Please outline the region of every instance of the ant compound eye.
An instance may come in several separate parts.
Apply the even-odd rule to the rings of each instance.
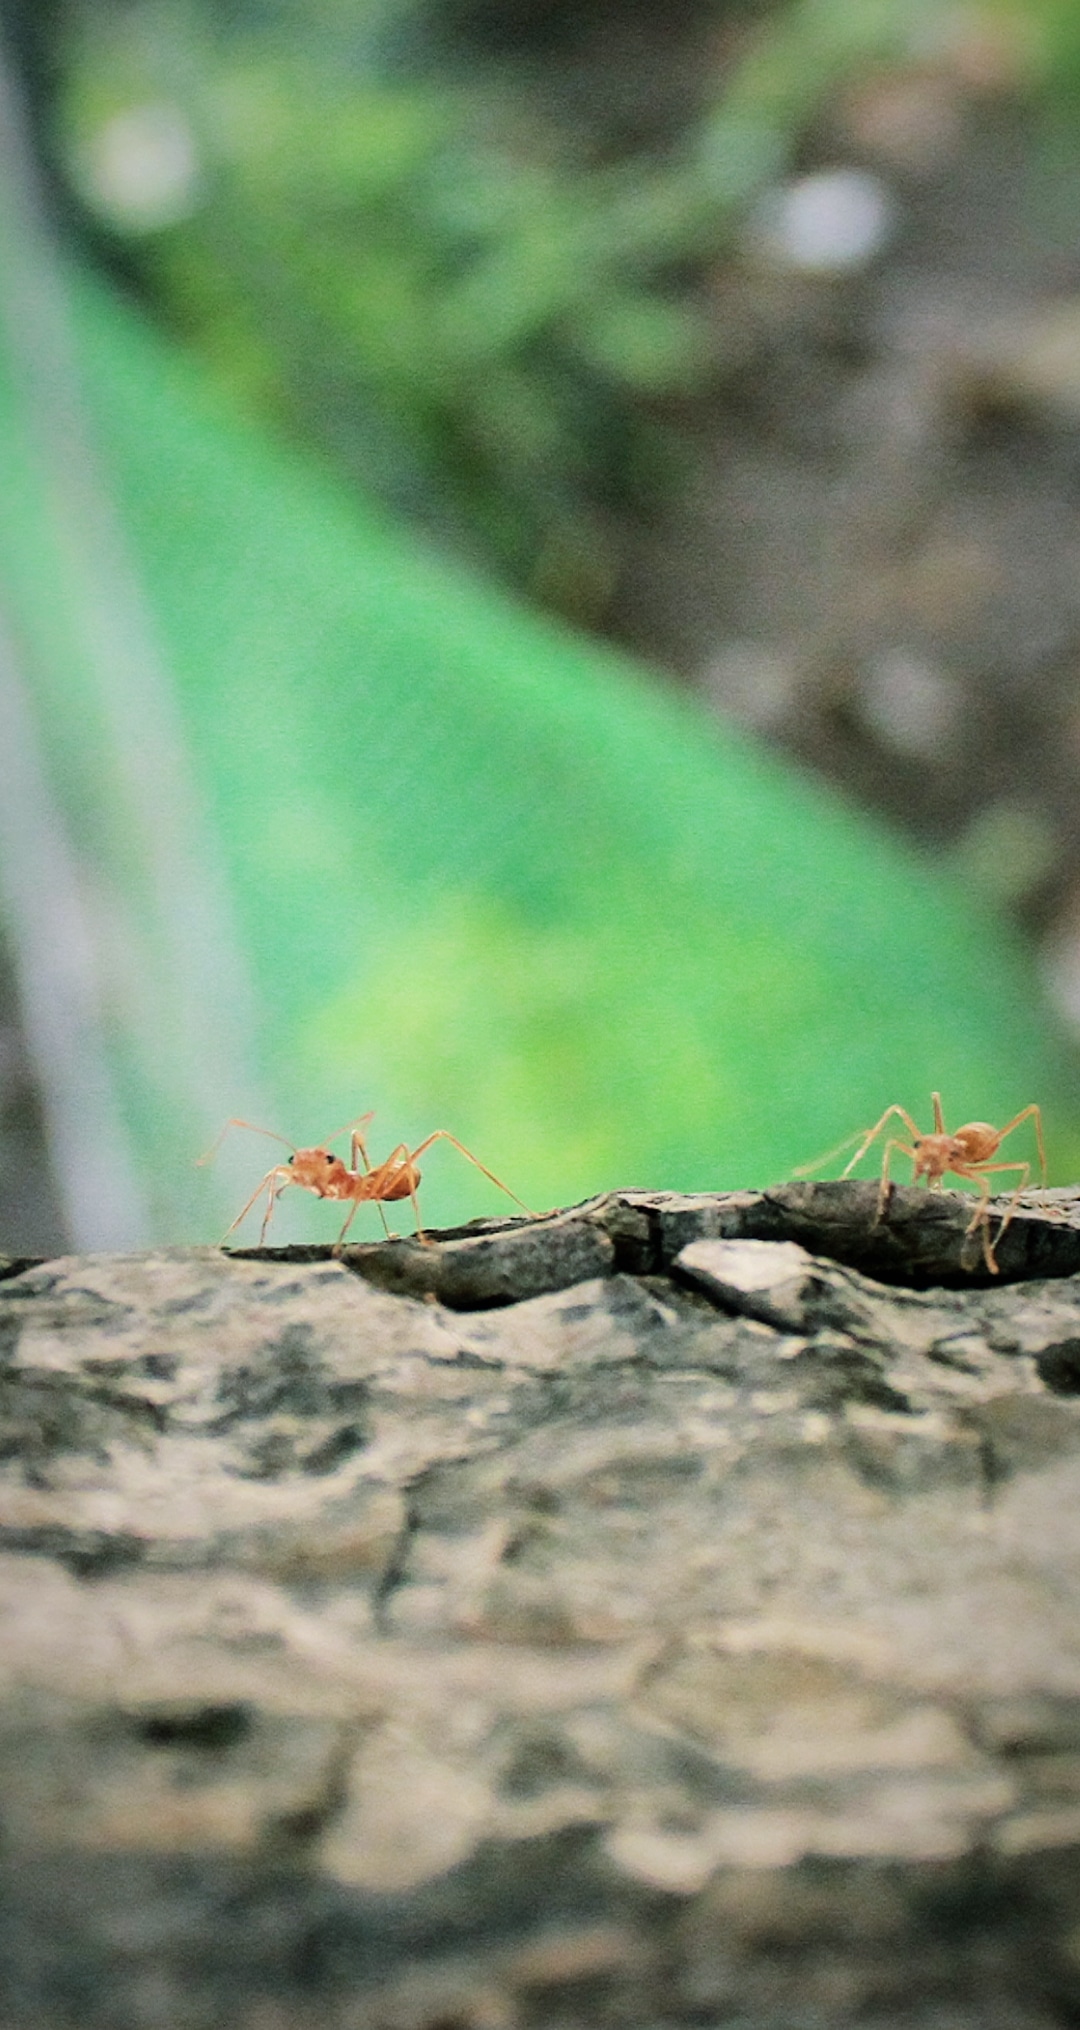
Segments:
[[[332,1153],[326,1150],[324,1153],[325,1160],[328,1164],[332,1164],[334,1160]]]
[[[286,1163],[290,1166],[294,1164],[296,1158],[291,1154]]]

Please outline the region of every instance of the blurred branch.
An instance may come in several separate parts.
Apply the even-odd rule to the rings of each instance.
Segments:
[[[0,622],[0,895],[12,935],[16,973],[30,1054],[38,1079],[56,1171],[56,1185],[69,1235],[77,1249],[107,1249],[135,1245],[149,1238],[149,1207],[137,1181],[133,1153],[123,1121],[103,1035],[99,985],[77,866],[53,797],[12,641]]]
[[[130,1067],[128,1086],[162,1138],[162,1169],[197,1149],[237,1106],[261,1110],[249,1067],[256,1018],[229,899],[189,767],[177,703],[86,412],[60,264],[46,225],[17,95],[0,50],[0,380],[9,379],[15,456],[22,450],[28,471],[25,515],[41,517],[43,553],[28,566],[15,541],[0,551],[9,626],[18,630],[22,675],[17,699],[14,656],[7,654],[7,715],[43,814],[62,799],[72,851],[81,857],[97,906],[99,994],[90,991],[87,956],[78,1016],[52,1035],[31,1038],[43,1068],[46,1113],[58,1137],[58,1168],[83,1162],[108,1081],[100,1069],[85,1084],[73,1077],[66,1053],[78,1036],[100,1065],[118,1048]],[[41,952],[71,935],[78,880],[61,872],[60,824],[43,815],[42,867],[56,863],[58,885],[31,887],[31,870],[12,836],[6,842],[21,976],[29,983],[41,976]],[[118,1158],[113,1215],[78,1185],[69,1208],[79,1246],[109,1218],[121,1223],[127,1241],[150,1232],[148,1206],[156,1202],[159,1232],[170,1230],[168,1180],[147,1176],[142,1200]],[[41,1018],[40,997],[28,987],[28,1017]],[[84,920],[75,942],[88,955],[90,938]],[[122,1137],[109,1130],[101,1146],[119,1148]],[[47,786],[51,763],[62,789]]]

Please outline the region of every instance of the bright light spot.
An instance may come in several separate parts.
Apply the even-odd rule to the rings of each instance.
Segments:
[[[702,674],[702,683],[706,694],[717,709],[741,723],[760,728],[771,728],[781,724],[797,702],[798,672],[790,660],[780,651],[749,640],[736,640],[726,644],[715,652]]]
[[[178,222],[194,211],[199,198],[200,168],[195,138],[182,112],[172,104],[159,102],[144,104],[114,116],[94,134],[83,150],[79,166],[82,188],[93,208],[122,230],[137,233],[150,232]]]
[[[811,273],[827,274],[847,272],[869,264],[885,246],[895,226],[895,208],[890,193],[880,178],[860,169],[844,168],[807,174],[769,192],[758,211],[754,236],[761,249],[778,264]]]
[[[1069,920],[1052,935],[1042,952],[1042,972],[1049,995],[1054,1005],[1076,1035],[1080,1035],[1080,918],[1074,909]]]
[[[860,680],[858,699],[860,715],[867,726],[885,746],[913,758],[931,760],[939,758],[959,726],[963,705],[962,689],[954,677],[914,653],[899,649],[880,654],[868,667]]]
[[[1052,874],[1060,858],[1060,844],[1054,825],[1037,803],[1018,796],[1007,795],[991,800],[975,814],[954,850],[954,870],[995,908],[1016,907]],[[1064,980],[1069,962],[1066,957],[1060,977]]]

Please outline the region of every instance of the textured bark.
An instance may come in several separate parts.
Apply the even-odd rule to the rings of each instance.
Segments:
[[[1048,1194],[1016,1215],[994,1279],[965,1235],[971,1199],[898,1191],[879,1223],[875,1187],[832,1183],[712,1197],[628,1191],[535,1222],[484,1223],[436,1241],[227,1255],[210,1249],[0,1265],[0,2021],[7,2030],[442,2030],[739,2024],[741,2030],[1035,2030],[1076,2024],[1080,2010],[1080,1215],[1075,1194]]]

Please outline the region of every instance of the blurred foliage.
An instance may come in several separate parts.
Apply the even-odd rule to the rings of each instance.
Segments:
[[[110,1049],[162,1236],[213,1233],[208,1184],[188,1161],[240,1094],[207,1123],[206,1044],[236,1015],[212,966],[172,995],[161,894],[171,875],[146,848],[147,810],[124,780],[106,694],[111,647],[128,634],[122,571],[88,537],[102,499],[152,623],[253,994],[245,1042],[274,1127],[305,1140],[374,1105],[373,1153],[445,1125],[537,1205],[624,1183],[706,1189],[778,1178],[897,1099],[922,1119],[933,1086],[952,1117],[1006,1118],[1034,1096],[1058,1119],[1058,1164],[1071,1162],[1066,1075],[1021,958],[971,898],[858,816],[612,658],[425,551],[372,502],[403,504],[566,607],[595,611],[610,568],[605,517],[614,498],[644,497],[663,469],[665,407],[705,380],[718,353],[696,280],[757,195],[787,167],[831,83],[933,31],[940,9],[890,0],[811,0],[741,11],[690,117],[647,146],[593,145],[528,96],[522,74],[470,55],[431,0],[69,1],[61,53],[63,156],[108,260],[205,359],[231,399],[216,411],[194,375],[96,287],[75,287],[70,348],[79,396],[57,410],[43,268],[29,241],[23,278],[0,260],[0,590],[25,665],[50,775],[106,934],[102,939]],[[444,1148],[433,1157],[429,1218],[494,1208],[488,1190]],[[320,473],[234,419],[238,406],[326,454]],[[81,401],[103,467],[96,497],[75,442]],[[326,1208],[309,1208],[308,1231],[326,1234]]]
[[[566,121],[534,92],[535,69],[485,55],[444,0],[253,0],[224,9],[209,0],[72,0],[62,51],[62,151],[74,186],[115,258],[248,406],[320,446],[353,478],[493,560],[517,582],[587,619],[602,611],[612,578],[611,508],[644,507],[671,467],[670,405],[707,383],[722,348],[700,289],[702,263],[724,247],[746,207],[789,163],[822,96],[852,67],[906,50],[936,12],[925,0],[798,0],[772,9],[702,8],[724,31],[680,122],[640,142],[617,138],[598,78],[594,122]]]
[[[543,1206],[625,1183],[702,1189],[770,1182],[898,1100],[924,1118],[930,1087],[941,1088],[951,1117],[1004,1118],[1035,1096],[1045,1105],[1060,1163],[1070,1118],[1065,1073],[1023,964],[1003,932],[944,877],[856,813],[651,684],[631,664],[532,614],[459,565],[440,562],[341,487],[216,410],[195,378],[112,301],[83,283],[72,304],[79,370],[112,501],[162,644],[206,819],[234,899],[236,939],[258,1010],[245,1040],[275,1128],[305,1141],[374,1106],[373,1154],[442,1125],[455,1131],[532,1204]],[[86,555],[85,488],[66,432],[42,466],[39,418],[22,398],[19,365],[0,351],[0,583],[33,687],[43,747],[102,919],[135,928],[102,944],[111,1051],[162,1236],[213,1236],[212,1180],[189,1161],[210,1136],[200,1061],[229,1018],[224,980],[211,968],[191,984],[205,1008],[203,1044],[162,971],[161,870],[137,830],[157,819],[133,808],[110,741],[100,618],[107,557]],[[423,1200],[432,1221],[497,1208],[497,1195],[446,1149],[434,1152]],[[292,1205],[278,1231],[327,1234],[328,1209]],[[252,1183],[266,1160],[258,1142],[244,1157]]]
[[[1013,0],[1013,4],[1002,5],[1000,11],[1006,19],[1019,23],[1026,29],[1040,84],[1048,102],[1075,106],[1080,94],[1080,9],[1074,0],[1031,0],[1030,6],[1022,7]]]

